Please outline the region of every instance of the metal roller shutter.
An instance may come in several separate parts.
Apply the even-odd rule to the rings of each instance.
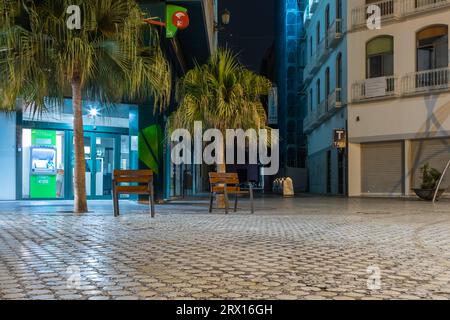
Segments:
[[[412,142],[412,157],[413,187],[420,187],[422,179],[420,169],[424,164],[429,163],[433,167],[442,172],[445,166],[450,159],[450,139],[430,139],[428,140],[421,140]],[[445,188],[450,188],[450,178],[450,174],[447,174],[443,181],[442,186]],[[450,189],[446,190],[450,193]]]
[[[403,192],[403,173],[402,175],[403,161],[402,142],[387,142],[385,143],[371,143],[362,145],[361,182],[362,194],[383,195],[389,196],[394,195],[401,195]]]

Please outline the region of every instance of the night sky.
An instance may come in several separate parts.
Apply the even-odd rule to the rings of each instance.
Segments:
[[[263,58],[267,51],[272,45],[274,41],[275,13],[275,0],[218,0],[219,4],[219,20],[222,12],[226,8],[230,11],[231,15],[230,23],[224,31],[219,32],[219,42],[220,46],[227,46],[240,54],[241,62],[254,71],[259,72]]]

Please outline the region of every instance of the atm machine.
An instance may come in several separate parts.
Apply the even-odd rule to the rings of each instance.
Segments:
[[[56,159],[57,148],[54,146],[32,146],[30,149],[30,196],[32,199],[41,198],[56,198],[56,180],[57,176]]]

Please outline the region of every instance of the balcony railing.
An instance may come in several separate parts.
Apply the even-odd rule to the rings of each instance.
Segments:
[[[401,9],[402,15],[408,15],[415,14],[432,10],[444,7],[450,5],[450,0],[402,0],[401,5]]]
[[[326,56],[325,56],[327,48],[326,47],[326,42],[327,41],[323,40],[318,43],[316,48],[312,55],[311,55],[309,60],[304,70],[304,81],[307,81],[311,79],[314,75],[316,71],[320,68],[321,64],[321,63]]]
[[[327,103],[327,111],[330,112],[337,108],[341,107],[342,105],[342,92],[341,88],[337,88],[328,96]]]
[[[339,41],[343,36],[343,24],[341,19],[336,19],[329,28],[327,32],[328,32],[327,37],[327,47],[334,47]]]
[[[450,88],[450,68],[442,68],[430,70],[411,73],[403,77],[402,82],[402,87],[404,95],[417,94],[436,91],[449,90]]]
[[[368,13],[369,6],[374,5],[378,6],[381,10],[381,18],[382,22],[386,20],[395,18],[400,17],[400,9],[399,2],[395,0],[383,0],[385,1],[380,1],[355,8],[352,11],[352,25],[354,28],[357,27],[366,26],[368,18],[371,14]]]
[[[368,4],[352,9],[352,28],[359,28],[365,26],[370,15],[367,11],[370,5],[377,5],[381,10],[381,16],[382,22],[394,19],[400,19],[412,15],[421,13],[445,7],[450,6],[450,0],[384,0]]]
[[[390,76],[386,77],[373,78],[359,81],[353,84],[352,89],[352,98],[355,102],[367,100],[381,99],[386,98],[398,96],[398,78],[395,76]]]
[[[327,99],[324,99],[323,101],[318,104],[317,109],[317,121],[321,121],[322,120],[326,117],[327,113]]]
[[[317,105],[315,109],[309,112],[305,118],[303,123],[304,133],[310,133],[316,127],[322,123],[322,122],[330,117],[335,109],[342,106],[341,93],[341,89],[337,88],[330,94],[328,98],[325,99]]]
[[[307,63],[305,68],[304,71],[303,78],[305,82],[311,80],[314,75],[314,72],[316,65],[314,57],[313,59],[314,55],[311,60]]]
[[[328,51],[327,45],[327,41],[324,39],[322,39],[317,45],[316,50],[314,55],[315,57],[315,63],[318,64],[324,61],[326,57],[327,49]]]

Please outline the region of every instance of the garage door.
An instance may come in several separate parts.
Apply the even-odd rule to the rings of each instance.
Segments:
[[[422,178],[421,175],[420,168],[427,163],[441,172],[444,170],[445,166],[450,159],[450,139],[432,139],[428,140],[413,141],[412,145],[412,158],[413,180],[413,187],[420,187]],[[448,173],[444,180],[442,185],[445,187],[450,187],[450,173]]]
[[[403,165],[402,146],[402,142],[390,142],[386,143],[378,143],[362,144],[362,161],[361,165],[362,170],[361,174],[362,182],[361,180],[362,193],[368,195],[401,195],[403,192],[403,176],[402,172]]]

